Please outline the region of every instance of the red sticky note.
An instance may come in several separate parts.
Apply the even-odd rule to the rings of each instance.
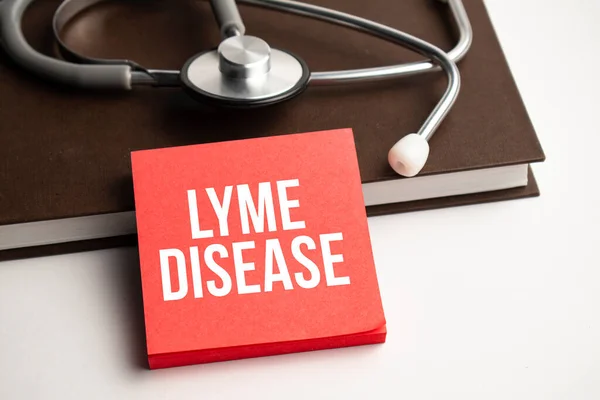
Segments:
[[[227,360],[385,342],[386,326],[371,247],[353,134],[350,129],[337,130],[132,152],[132,158],[139,250],[149,365],[151,369]]]

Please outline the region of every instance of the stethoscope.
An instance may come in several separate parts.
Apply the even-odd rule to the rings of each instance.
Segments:
[[[93,89],[113,89],[130,90],[133,86],[148,85],[159,87],[181,87],[193,98],[220,106],[246,108],[272,105],[294,98],[310,86],[398,78],[441,69],[447,74],[448,86],[441,99],[416,133],[406,135],[391,148],[388,154],[389,165],[399,174],[408,177],[416,176],[426,163],[429,153],[429,141],[453,106],[460,91],[461,79],[456,63],[464,57],[472,43],[472,28],[461,0],[438,0],[448,4],[460,34],[458,44],[448,53],[425,41],[391,27],[366,19],[318,6],[289,0],[238,0],[239,2],[307,16],[356,29],[399,44],[428,58],[426,61],[372,68],[324,72],[311,72],[305,62],[296,55],[284,50],[272,48],[262,39],[247,34],[235,0],[210,0],[223,39],[218,48],[196,54],[187,61],[180,71],[149,69],[129,60],[92,59],[79,54],[68,47],[61,39],[61,31],[68,22],[85,9],[105,0],[64,0],[54,14],[53,29],[63,60],[46,56],[33,49],[27,42],[22,32],[21,21],[24,13],[33,0],[0,0],[0,38],[8,55],[23,68],[45,79],[72,86]]]

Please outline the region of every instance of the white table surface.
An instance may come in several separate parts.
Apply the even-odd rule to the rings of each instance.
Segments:
[[[600,197],[598,169],[600,93],[600,0],[486,0],[490,13],[518,84],[549,160],[533,167],[542,190],[541,198],[372,218],[370,228],[389,332],[387,344],[152,371],[144,368],[143,326],[136,249],[128,248],[0,263],[0,399],[299,399],[310,398],[479,399],[600,399]]]

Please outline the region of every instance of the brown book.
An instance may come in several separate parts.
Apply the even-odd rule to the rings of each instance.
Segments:
[[[447,83],[442,72],[382,82],[308,88],[300,97],[273,107],[243,111],[219,110],[198,104],[178,88],[136,88],[130,92],[91,92],[67,88],[35,78],[12,63],[5,53],[0,51],[0,251],[1,259],[134,243],[135,226],[130,153],[135,150],[342,128],[353,128],[364,187],[375,188],[369,196],[382,196],[366,202],[370,216],[536,196],[540,194],[528,164],[543,161],[545,157],[520,96],[482,0],[464,0],[473,27],[474,39],[471,49],[459,66],[462,77],[462,89],[457,103],[432,140],[429,160],[420,175],[434,192],[424,195],[388,167],[387,150],[404,135],[416,131],[439,99]],[[63,35],[69,45],[88,56],[132,59],[149,68],[179,69],[193,54],[219,45],[219,31],[207,2],[198,2],[192,10],[178,2],[157,1],[148,3],[108,2],[91,8],[69,25]],[[420,56],[391,43],[343,27],[298,16],[247,6],[240,7],[248,33],[263,38],[274,47],[287,49],[304,57],[312,71],[373,67],[422,60]],[[431,0],[369,0],[318,0],[319,4],[388,24],[450,50],[457,42],[447,6]],[[50,27],[52,16],[60,1],[36,1],[27,12],[22,27],[31,46],[49,55],[57,55]],[[507,188],[472,190],[467,195],[453,187],[443,195],[435,192],[446,183],[445,177],[486,171],[512,174],[514,183]],[[391,192],[402,194],[395,202]]]

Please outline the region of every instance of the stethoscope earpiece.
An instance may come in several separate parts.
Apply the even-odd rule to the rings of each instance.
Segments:
[[[393,146],[388,153],[388,161],[393,170],[404,177],[414,177],[420,172],[426,163],[429,155],[429,142],[421,135],[412,133],[404,137]]]

